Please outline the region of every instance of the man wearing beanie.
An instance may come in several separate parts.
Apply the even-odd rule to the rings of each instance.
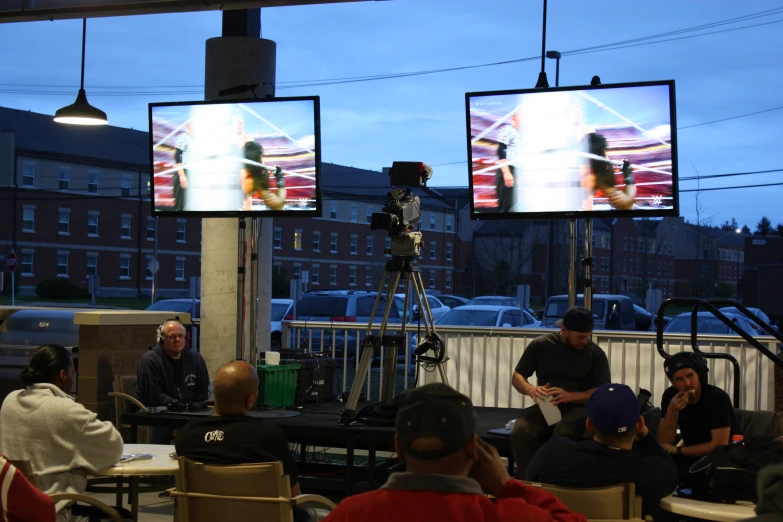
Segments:
[[[560,331],[543,335],[531,341],[518,362],[512,377],[512,384],[517,391],[533,399],[536,404],[523,410],[511,433],[511,447],[518,469],[518,477],[524,477],[526,467],[542,444],[553,436],[566,437],[576,441],[586,436],[585,427],[586,412],[584,406],[593,391],[599,386],[610,382],[610,371],[607,358],[603,350],[590,340],[593,327],[593,317],[590,311],[581,307],[572,307],[567,310],[561,320],[556,323]],[[549,401],[559,409],[562,420],[554,425],[549,425],[542,413],[540,401]],[[533,385],[528,381],[535,372],[538,385]]]
[[[662,419],[658,429],[658,439],[664,449],[673,456],[680,472],[680,483],[685,485],[698,481],[698,477],[690,476],[689,471],[691,465],[720,445],[728,445],[733,435],[740,434],[741,430],[730,399],[726,392],[707,383],[708,368],[705,360],[697,354],[689,352],[681,352],[668,357],[664,362],[664,369],[672,385],[663,394],[661,402]],[[683,443],[675,446],[677,427],[679,427]]]
[[[406,463],[406,473],[394,473],[380,489],[346,498],[327,516],[326,522],[400,522],[429,522],[433,521],[468,522],[510,521],[543,522],[548,521],[587,522],[583,515],[571,513],[555,496],[539,488],[528,486],[510,477],[496,450],[477,437],[473,406],[468,398],[442,383],[434,383],[417,388],[409,392],[396,417],[395,451]]]
[[[587,416],[586,427],[593,439],[575,442],[562,438],[554,438],[542,446],[527,467],[525,480],[570,487],[600,487],[629,482],[635,483],[637,492],[642,498],[644,515],[658,516],[660,500],[674,491],[677,485],[677,471],[675,465],[649,430],[640,414],[639,401],[631,389],[624,384],[606,384],[599,387],[590,397],[586,404]]]

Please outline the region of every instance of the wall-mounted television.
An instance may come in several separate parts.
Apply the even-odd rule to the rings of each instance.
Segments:
[[[321,207],[319,178],[320,170],[320,133],[319,96],[243,100],[154,103],[149,105],[152,213],[159,216],[241,217],[320,215]]]
[[[674,81],[649,82],[592,86],[466,93],[466,107],[471,205],[471,219],[489,219],[588,217],[654,217],[678,215],[677,143]]]

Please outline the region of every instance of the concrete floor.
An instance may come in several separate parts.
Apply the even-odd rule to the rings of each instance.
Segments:
[[[170,499],[160,499],[157,493],[144,493],[139,495],[139,522],[172,522],[174,513],[174,501]],[[89,494],[112,507],[116,502],[116,496],[112,494]],[[127,494],[124,498],[124,508],[130,509],[127,503]]]

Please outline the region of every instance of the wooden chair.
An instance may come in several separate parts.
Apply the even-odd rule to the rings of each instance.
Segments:
[[[107,515],[115,522],[123,522],[122,518],[116,510],[102,502],[86,495],[74,493],[55,493],[50,496],[55,503],[68,500],[88,504],[96,507],[102,511]],[[34,473],[30,462],[26,460],[9,460],[9,462],[23,474],[33,486],[41,490],[39,476]]]
[[[233,522],[258,521],[270,521],[292,522],[294,507],[318,507],[331,510],[336,505],[326,498],[316,495],[301,495],[292,498],[289,478],[284,474],[282,463],[277,462],[224,466],[202,464],[180,456],[175,490],[170,493],[177,499],[176,518],[179,522],[212,522],[216,520],[229,520]]]
[[[525,483],[531,486],[543,488],[553,494],[567,506],[571,511],[584,514],[590,521],[631,520],[638,520],[642,518],[641,497],[635,496],[635,483],[626,483],[598,488],[572,488],[529,482]]]
[[[142,411],[147,412],[147,407],[134,396],[137,382],[137,376],[134,375],[130,376],[114,376],[113,391],[107,395],[114,398],[115,408],[115,426],[117,430],[121,431],[125,429],[129,430],[131,426],[122,424],[122,416],[127,412],[131,410],[131,405],[134,405]],[[140,443],[145,443],[148,441],[140,441]]]

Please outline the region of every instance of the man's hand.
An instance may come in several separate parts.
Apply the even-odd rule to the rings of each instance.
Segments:
[[[672,413],[677,414],[681,411],[687,406],[690,395],[688,391],[684,391],[678,393],[673,397],[668,406],[667,413]]]
[[[187,187],[188,183],[187,178],[183,173],[179,173],[179,182],[182,189],[187,189]]]
[[[501,493],[505,485],[511,478],[495,447],[492,446],[477,437],[477,444],[478,456],[477,460],[471,469],[469,476],[478,482],[483,491],[488,494],[498,497]]]
[[[550,395],[550,385],[548,382],[546,385],[533,387],[528,391],[528,396],[532,398],[535,402],[538,399],[543,399]]]
[[[665,443],[661,443],[661,446],[665,452],[669,453],[671,448],[674,446],[671,444]]]
[[[647,427],[643,417],[640,417],[640,421],[642,426],[641,429],[637,430],[635,437],[635,440],[638,441],[647,436],[649,432],[649,428]]]
[[[548,395],[552,397],[552,404],[556,405],[561,404],[565,404],[573,401],[574,398],[572,393],[564,390],[560,388],[549,388]]]
[[[503,175],[504,182],[506,187],[513,187],[514,183],[514,176],[509,173],[504,172]]]

